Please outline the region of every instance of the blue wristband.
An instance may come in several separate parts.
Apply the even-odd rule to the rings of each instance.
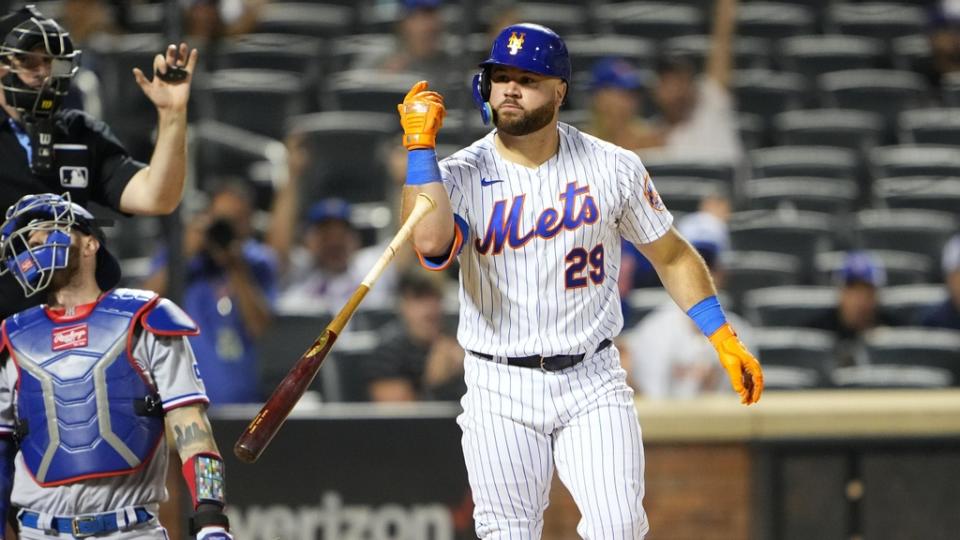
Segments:
[[[694,321],[704,335],[709,337],[727,322],[725,315],[717,297],[715,295],[706,298],[696,304],[687,311],[687,315]]]
[[[434,182],[442,182],[442,178],[437,159],[435,149],[416,149],[408,152],[408,157],[406,185],[422,185]]]

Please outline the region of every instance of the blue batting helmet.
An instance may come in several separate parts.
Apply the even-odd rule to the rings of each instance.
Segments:
[[[55,271],[67,267],[69,262],[70,230],[75,229],[85,234],[95,236],[100,242],[96,260],[96,279],[101,289],[108,290],[117,285],[121,276],[119,264],[106,248],[104,237],[93,215],[80,205],[72,203],[69,193],[61,195],[46,193],[26,195],[7,209],[4,222],[0,227],[0,275],[10,272],[19,283],[28,297],[45,289],[51,282]],[[42,244],[32,244],[29,237],[36,231],[44,231],[48,233]]]
[[[476,105],[480,108],[483,121],[488,124],[492,115],[488,101],[490,96],[490,68],[495,65],[510,66],[547,76],[560,78],[569,84],[571,73],[571,63],[566,45],[557,33],[547,27],[530,23],[522,23],[505,27],[493,42],[489,58],[479,64],[480,70],[473,78],[473,95]]]

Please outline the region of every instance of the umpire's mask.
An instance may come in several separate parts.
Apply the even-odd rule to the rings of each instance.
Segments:
[[[17,110],[30,136],[33,149],[32,169],[38,174],[49,173],[52,169],[53,150],[52,131],[52,116],[56,113],[69,90],[71,82],[78,70],[80,51],[75,49],[67,31],[54,20],[45,17],[31,4],[0,18],[0,62],[10,70],[0,81],[7,105]]]

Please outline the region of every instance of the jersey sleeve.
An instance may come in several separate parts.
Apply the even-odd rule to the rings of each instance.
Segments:
[[[459,186],[460,177],[457,169],[449,166],[446,162],[441,162],[440,167],[444,187],[447,192],[454,215],[454,239],[447,254],[436,257],[424,257],[420,252],[415,250],[422,266],[429,270],[436,271],[445,270],[460,253],[463,246],[469,239],[469,226],[466,219],[468,204]]]
[[[134,351],[134,356],[145,363],[156,385],[164,410],[168,411],[186,405],[197,403],[209,403],[192,348],[186,336],[159,336],[149,332],[142,332]]]
[[[619,227],[622,237],[637,245],[653,242],[665,234],[673,224],[673,217],[661,199],[648,172],[637,155],[632,152],[625,151],[619,154],[616,173],[623,198],[623,204],[619,218]]]
[[[8,353],[4,350],[0,350],[0,437],[12,437],[15,428],[14,419],[14,390],[16,382],[16,368]]]
[[[120,210],[120,199],[125,188],[134,175],[147,165],[133,158],[104,122],[85,116],[86,127],[93,133],[95,161],[91,172],[96,183],[92,185],[92,199],[99,203],[118,211]]]

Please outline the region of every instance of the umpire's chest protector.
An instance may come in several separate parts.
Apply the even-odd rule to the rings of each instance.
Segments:
[[[143,407],[155,395],[152,382],[131,357],[136,320],[157,302],[156,295],[143,291],[124,290],[105,295],[87,316],[66,321],[53,321],[40,306],[8,318],[4,324],[4,340],[18,371],[16,408],[21,434],[20,448],[26,465],[38,484],[47,487],[93,478],[128,474],[138,469],[150,460],[162,439],[164,427],[162,414],[151,413]]]

